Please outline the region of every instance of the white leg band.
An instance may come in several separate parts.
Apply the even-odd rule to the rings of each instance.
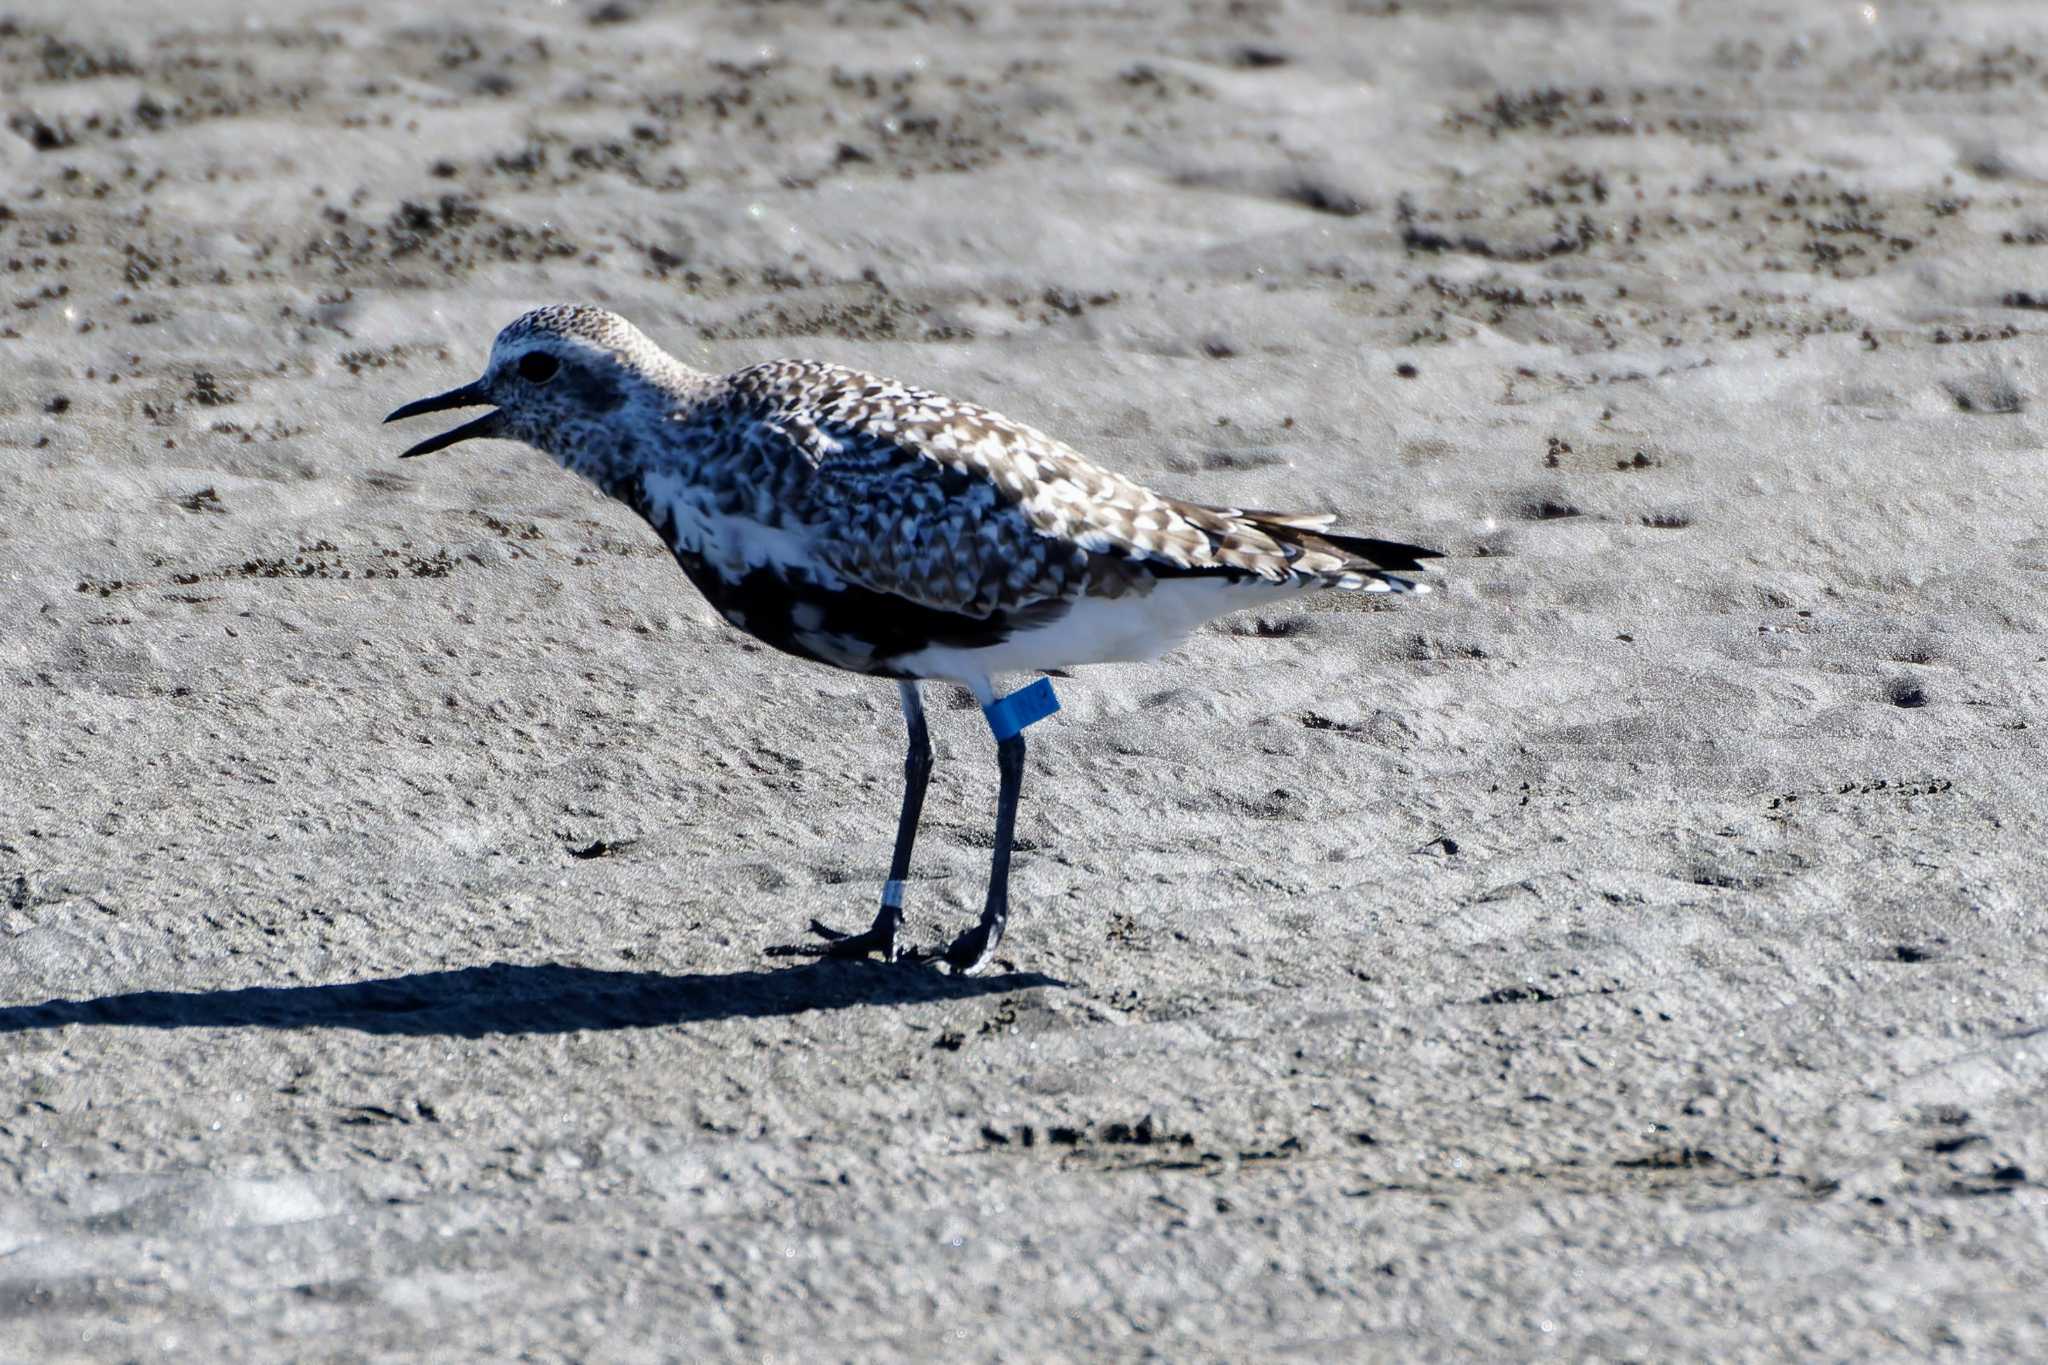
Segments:
[[[885,881],[882,897],[882,907],[901,909],[903,901],[903,891],[904,883],[899,880],[892,879]]]

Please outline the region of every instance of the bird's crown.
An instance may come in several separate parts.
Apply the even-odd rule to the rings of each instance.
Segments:
[[[558,340],[609,352],[620,360],[646,368],[659,368],[652,362],[669,360],[665,352],[626,319],[605,309],[589,305],[559,304],[532,309],[506,326],[498,336],[493,350],[501,352],[529,347],[535,341]]]

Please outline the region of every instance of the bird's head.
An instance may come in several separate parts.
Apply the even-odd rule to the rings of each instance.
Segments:
[[[662,388],[663,382],[689,373],[623,318],[593,306],[558,305],[529,311],[498,333],[483,377],[443,393],[406,404],[387,415],[386,423],[434,412],[489,405],[493,410],[402,451],[401,458],[422,456],[480,436],[520,440],[569,462],[573,448],[584,443],[624,406]]]

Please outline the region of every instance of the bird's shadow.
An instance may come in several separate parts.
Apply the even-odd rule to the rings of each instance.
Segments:
[[[373,1035],[476,1037],[634,1028],[792,1015],[810,1011],[930,1003],[1065,984],[1042,974],[1013,972],[985,977],[958,977],[913,967],[858,963],[702,975],[606,970],[557,964],[496,964],[337,984],[198,991],[146,991],[0,1008],[0,1034],[83,1025],[149,1028],[346,1028]]]

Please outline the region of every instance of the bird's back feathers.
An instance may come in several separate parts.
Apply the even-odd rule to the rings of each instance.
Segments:
[[[807,502],[821,557],[835,572],[867,588],[890,591],[922,606],[985,615],[1146,577],[1214,575],[1285,585],[1397,590],[1415,586],[1388,570],[1417,571],[1434,552],[1386,541],[1329,533],[1332,515],[1275,513],[1204,505],[1167,497],[1093,463],[1060,441],[981,407],[832,364],[778,360],[731,375],[732,392],[761,439],[808,473],[791,491]]]

